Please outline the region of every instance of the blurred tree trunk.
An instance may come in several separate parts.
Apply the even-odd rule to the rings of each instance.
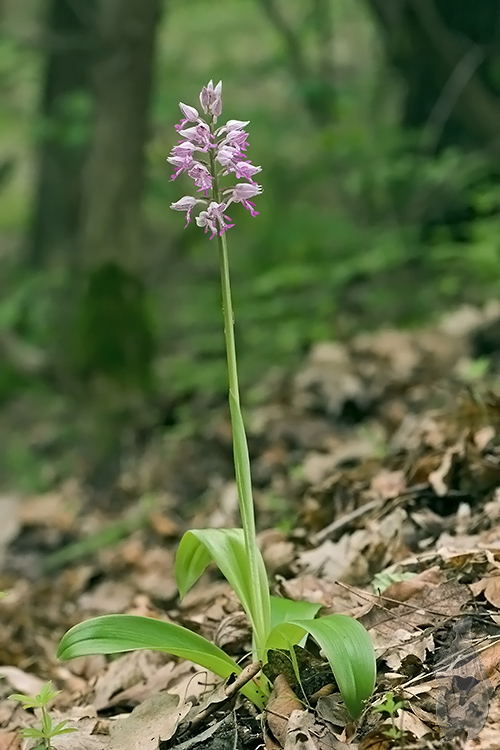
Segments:
[[[79,303],[74,340],[74,352],[77,371],[86,379],[108,381],[132,389],[148,390],[154,347],[141,268],[147,251],[144,242],[142,207],[145,177],[145,147],[148,134],[150,103],[152,88],[156,29],[159,20],[160,0],[98,0],[97,31],[99,45],[92,74],[94,116],[89,156],[85,171],[80,250],[84,289]]]
[[[95,112],[89,158],[85,173],[82,236],[82,259],[87,268],[110,260],[134,269],[139,267],[141,259],[141,203],[143,195],[145,164],[145,146],[148,133],[150,100],[152,88],[155,36],[159,12],[159,0],[99,0],[97,27],[99,40],[99,51],[94,67],[92,80]]]
[[[38,150],[38,170],[35,186],[34,206],[29,234],[28,259],[31,265],[45,266],[61,253],[73,250],[78,226],[81,196],[81,175],[86,153],[85,111],[89,102],[89,74],[93,41],[94,0],[46,0],[47,14],[44,41],[49,51],[46,57],[40,108],[41,132]]]
[[[449,145],[488,148],[498,156],[500,149],[500,71],[498,63],[500,52],[500,8],[498,0],[482,0],[480,4],[475,0],[367,0],[383,31],[387,55],[407,85],[402,123],[409,128],[428,127],[433,146],[438,151]]]

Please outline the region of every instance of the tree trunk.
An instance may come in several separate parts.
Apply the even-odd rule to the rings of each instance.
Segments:
[[[97,24],[100,48],[93,72],[93,83],[95,114],[89,160],[86,168],[82,240],[83,263],[89,268],[112,260],[135,270],[140,266],[141,244],[141,202],[143,194],[145,163],[144,150],[148,132],[149,108],[152,84],[156,25],[159,17],[159,0],[100,0]]]
[[[402,122],[406,127],[417,128],[428,127],[437,152],[450,145],[487,148],[500,157],[500,78],[497,61],[500,54],[500,37],[498,27],[500,20],[498,0],[482,0],[481,4],[473,0],[367,0],[383,30],[388,58],[400,73],[407,86]]]
[[[141,212],[145,171],[145,146],[148,134],[149,110],[152,86],[155,40],[160,0],[99,0],[97,24],[99,46],[92,77],[95,110],[89,157],[85,173],[81,244],[83,294],[79,302],[73,339],[74,363],[80,375],[87,380],[104,380],[131,389],[147,390],[151,384],[151,369],[155,348],[147,306],[147,296],[141,273],[145,250]]]
[[[38,171],[35,187],[35,202],[29,236],[28,259],[33,266],[47,265],[56,258],[73,251],[78,228],[81,197],[81,176],[86,154],[87,131],[85,125],[85,111],[89,101],[89,73],[92,54],[93,10],[94,0],[73,0],[48,0],[45,40],[49,50],[43,76],[43,90],[40,108],[42,132],[38,150]]]

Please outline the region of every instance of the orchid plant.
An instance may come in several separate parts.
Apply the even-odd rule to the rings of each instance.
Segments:
[[[374,650],[368,633],[358,621],[345,615],[329,615],[315,619],[321,605],[271,596],[265,564],[257,543],[249,454],[240,402],[226,232],[235,225],[227,213],[238,202],[255,217],[258,213],[252,200],[263,191],[254,178],[262,168],[251,163],[246,153],[248,145],[247,121],[229,120],[222,126],[217,125],[222,112],[222,82],[215,85],[210,81],[200,93],[201,115],[195,107],[180,103],[182,118],[176,129],[180,138],[168,159],[175,169],[172,180],[186,172],[197,188],[196,195],[186,195],[171,205],[173,210],[185,212],[186,228],[196,213],[195,223],[217,240],[221,279],[223,316],[229,381],[229,402],[233,439],[234,463],[242,528],[191,530],[184,534],[176,554],[175,573],[180,595],[184,596],[213,560],[236,593],[252,627],[252,649],[254,661],[265,665],[270,649],[286,649],[294,660],[293,646],[304,643],[309,635],[315,640],[328,660],[347,708],[354,719],[359,716],[374,687],[376,672]],[[241,673],[241,667],[216,645],[180,625],[145,617],[126,615],[108,615],[85,621],[71,628],[61,640],[57,656],[63,659],[98,653],[110,654],[139,649],[154,649],[193,661],[224,679]],[[241,687],[241,692],[262,710],[271,691],[268,680],[262,673]]]

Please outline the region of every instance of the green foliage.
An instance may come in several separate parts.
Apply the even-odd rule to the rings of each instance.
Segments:
[[[87,144],[90,132],[92,102],[89,93],[83,90],[74,92],[58,99],[56,116],[38,122],[35,131],[35,137],[39,140],[47,140],[54,141],[68,149],[78,149]]]
[[[283,647],[293,653],[293,647],[310,635],[318,642],[330,664],[347,707],[354,718],[360,715],[365,700],[371,695],[375,682],[375,655],[369,635],[361,625],[351,618],[335,615],[316,621],[317,605],[305,603],[271,601],[265,565],[257,543],[249,453],[240,401],[227,241],[225,234],[219,234],[217,240],[221,279],[223,326],[226,347],[234,464],[242,528],[191,530],[183,536],[176,556],[175,573],[180,592],[183,596],[201,576],[210,562],[214,561],[233,588],[247,615],[252,628],[254,659],[264,665],[270,648]],[[93,653],[113,653],[139,648],[156,648],[193,661],[223,677],[240,670],[236,664],[218,648],[204,639],[179,626],[150,619],[122,615],[94,619],[75,626],[62,639],[58,653],[61,659]],[[93,296],[86,300],[85,310],[99,310],[99,318],[86,320],[89,348],[96,334],[94,324],[108,319],[107,308],[99,309],[95,297],[104,305],[118,270],[114,267],[105,267],[106,274],[94,278]],[[244,687],[242,691],[262,709],[269,690],[266,677],[262,674],[259,680]],[[215,160],[211,157],[210,166],[213,183],[212,197],[217,200],[220,194]],[[119,290],[123,288],[122,277],[118,276]],[[115,293],[112,297],[113,304],[121,297]],[[213,133],[216,117],[209,122]],[[100,352],[98,362],[106,361]]]
[[[51,746],[51,740],[59,735],[71,733],[77,730],[67,726],[67,719],[55,725],[47,709],[48,703],[62,691],[53,691],[51,682],[49,681],[42,686],[40,693],[33,697],[22,694],[12,694],[8,698],[22,703],[24,709],[41,709],[41,723],[40,728],[29,727],[21,730],[21,737],[40,740],[40,744],[33,750],[50,750]]]
[[[406,706],[408,702],[405,700],[395,700],[393,692],[386,692],[384,699],[379,705],[373,707],[373,712],[387,713],[390,717],[394,717],[398,710]]]
[[[147,390],[151,387],[152,367],[155,345],[147,303],[146,291],[140,279],[115,263],[108,262],[93,270],[90,274],[78,309],[74,337],[73,365],[82,377],[104,377],[115,383]]]
[[[396,726],[395,720],[396,714],[399,709],[403,708],[408,704],[408,700],[395,700],[393,692],[387,692],[385,695],[384,700],[372,709],[374,712],[385,713],[389,715],[391,723],[391,727],[383,732],[388,737],[396,740],[402,738],[404,734],[403,730],[399,727]]]
[[[128,615],[110,615],[94,618],[74,626],[63,637],[58,648],[58,658],[65,659],[94,654],[111,654],[140,649],[151,649],[165,652],[191,661],[213,672],[224,679],[241,671],[239,666],[219,648],[202,637],[176,624],[168,623],[151,618]],[[253,683],[249,683],[241,691],[258,706],[263,707],[263,694]]]
[[[466,381],[473,383],[484,379],[491,365],[489,358],[485,357],[481,357],[473,360],[468,360],[463,366],[460,373],[461,377]]]
[[[375,682],[375,661],[370,637],[360,623],[344,615],[332,615],[319,619],[297,619],[306,613],[313,616],[316,606],[308,603],[285,600],[286,604],[280,603],[274,613],[274,622],[280,616],[287,618],[269,632],[265,651],[276,648],[292,649],[293,645],[300,643],[306,634],[310,634],[322,649],[331,667],[348,710],[355,719],[359,716],[365,702],[371,695]],[[129,615],[109,615],[91,619],[75,626],[64,635],[58,650],[58,658],[67,659],[93,654],[112,654],[138,649],[152,649],[166,652],[192,661],[225,679],[232,674],[239,674],[241,668],[219,648],[200,636],[178,625],[149,618]],[[260,684],[253,682],[242,687],[243,694],[262,709],[268,692],[267,685],[262,677]]]
[[[259,550],[257,548],[258,580],[253,580],[250,573],[243,529],[207,529],[203,530],[192,530],[185,533],[178,547],[175,564],[175,573],[180,595],[184,596],[200,577],[210,562],[214,561],[237,595],[250,621],[256,642],[255,656],[261,651],[270,628],[271,616],[269,592],[265,564]]]
[[[329,663],[347,708],[353,718],[359,717],[364,707],[364,703],[371,695],[375,686],[376,666],[372,642],[365,628],[353,618],[343,615],[329,615],[318,619],[294,620],[276,625],[268,636],[268,648],[287,648],[291,653],[293,644],[301,642],[297,639],[307,633],[318,643]]]
[[[220,303],[216,289],[217,265],[193,227],[184,234],[165,209],[178,187],[166,180],[165,157],[172,143],[165,129],[177,116],[177,102],[197,90],[208,65],[215,78],[223,74],[227,90],[235,91],[233,107],[244,106],[252,125],[254,162],[264,164],[260,223],[251,230],[248,218],[237,219],[238,250],[231,258],[241,334],[240,348],[245,387],[261,376],[271,365],[293,363],[310,342],[378,325],[415,325],[459,301],[482,302],[486,297],[500,295],[500,272],[496,248],[498,189],[484,181],[491,167],[488,154],[466,155],[453,148],[435,158],[426,134],[408,134],[399,126],[400,92],[381,55],[379,31],[362,0],[338,0],[333,7],[333,55],[328,61],[336,72],[334,93],[315,76],[318,48],[311,3],[289,0],[283,9],[302,49],[307,72],[301,83],[294,79],[286,46],[255,0],[216,0],[208,6],[195,0],[196,12],[183,2],[173,2],[159,28],[157,84],[153,110],[154,126],[148,148],[149,169],[146,211],[163,239],[144,248],[151,280],[147,295],[162,345],[162,388],[180,396],[198,389],[211,393],[225,388],[224,357],[218,321]],[[5,184],[0,209],[0,225],[21,234],[30,204],[33,144],[43,135],[70,147],[80,145],[88,138],[90,101],[83,91],[61,101],[57,119],[42,123],[37,116],[40,55],[18,40],[37,12],[24,4],[15,11],[0,44],[0,145],[7,158],[15,158],[15,168]],[[93,345],[87,334],[96,317],[90,312],[75,333],[75,358],[85,371],[96,367],[97,360],[111,356],[110,331]],[[470,206],[478,213],[465,238],[457,238],[438,218],[454,206]],[[321,128],[313,121],[307,108],[308,97],[330,116]],[[16,372],[0,370],[0,395],[15,388]],[[145,336],[136,330],[136,350],[150,350]],[[24,280],[16,279],[0,298],[11,297]],[[185,60],[185,48],[198,48],[196,59]],[[131,366],[135,378],[144,379],[140,367]],[[423,236],[421,229],[435,222],[437,227]],[[118,364],[107,361],[104,368],[117,372]],[[407,295],[409,285],[420,293]]]

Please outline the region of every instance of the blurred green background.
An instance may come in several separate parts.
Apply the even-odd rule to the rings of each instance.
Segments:
[[[168,206],[191,189],[183,176],[172,183],[166,158],[176,139],[179,100],[196,106],[199,90],[210,78],[223,81],[223,118],[250,119],[250,159],[263,167],[256,219],[237,206],[231,215],[237,225],[228,233],[242,383],[249,399],[262,377],[274,367],[293,367],[313,341],[347,337],[358,331],[384,326],[418,326],[461,302],[481,303],[500,294],[499,232],[500,96],[500,1],[453,0],[0,0],[0,88],[0,484],[38,490],[74,474],[92,476],[122,442],[145,440],[150,430],[177,428],[202,410],[223,401],[226,387],[216,248],[194,224],[184,231],[182,217]]]

